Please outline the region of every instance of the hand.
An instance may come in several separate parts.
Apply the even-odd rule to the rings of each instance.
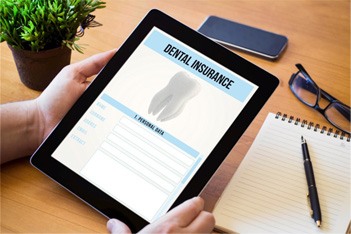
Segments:
[[[194,198],[186,201],[173,209],[165,215],[159,219],[143,228],[139,233],[209,233],[213,230],[215,223],[214,216],[210,213],[203,210],[204,206],[204,202],[202,198],[198,197]],[[123,223],[118,220],[114,219],[110,219],[107,223],[107,227],[111,234],[123,233],[131,233],[130,229]]]
[[[86,89],[90,83],[87,79],[92,76],[97,74],[106,64],[109,61],[116,51],[113,50],[95,55],[82,61],[65,67],[59,73],[39,97],[35,100],[37,109],[39,122],[42,129],[39,138],[39,143],[46,138],[46,137],[67,112]]]
[[[113,55],[116,51],[109,51],[91,57],[78,63],[73,64],[66,67],[58,74],[42,94],[37,99],[10,103],[0,105],[0,112],[1,120],[0,125],[1,137],[1,158],[0,163],[4,163],[8,161],[32,154],[57,124],[86,89],[90,82],[87,81],[88,78],[98,73]],[[18,145],[18,139],[27,138]]]

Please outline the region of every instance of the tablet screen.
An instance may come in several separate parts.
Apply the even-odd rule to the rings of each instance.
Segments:
[[[154,220],[166,213],[217,144],[259,87],[195,50],[156,27],[152,29],[128,59],[53,153],[52,157],[59,161],[116,200],[149,222]]]

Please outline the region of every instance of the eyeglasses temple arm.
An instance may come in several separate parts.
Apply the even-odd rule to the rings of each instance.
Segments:
[[[350,111],[350,107],[346,107],[345,109],[346,104],[345,106],[340,105],[336,105],[335,107],[349,122],[350,120],[350,115],[351,115]],[[325,91],[321,89],[320,88],[322,97],[332,102],[338,100],[332,96]],[[340,103],[339,100],[338,102]]]
[[[337,106],[335,107],[350,123],[351,118],[350,120],[350,107],[347,109],[346,109],[341,106]]]

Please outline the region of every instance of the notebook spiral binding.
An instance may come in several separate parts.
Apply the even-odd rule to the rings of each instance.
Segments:
[[[313,122],[309,122],[306,120],[301,120],[300,118],[296,118],[295,120],[294,116],[289,116],[289,118],[287,114],[282,114],[281,112],[277,112],[275,118],[277,119],[281,118],[282,122],[283,121],[287,120],[288,123],[291,123],[295,125],[299,125],[302,127],[307,127],[307,129],[310,129],[316,132],[318,132],[318,131],[323,134],[325,133],[329,136],[331,136],[335,138],[338,138],[338,136],[341,140],[346,139],[349,143],[350,141],[350,135],[342,131],[336,129],[335,131],[333,128],[327,128],[326,126],[322,126],[322,127],[318,124],[314,125],[314,123]]]

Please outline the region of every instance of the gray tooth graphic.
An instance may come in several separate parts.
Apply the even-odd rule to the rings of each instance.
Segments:
[[[160,121],[166,121],[174,118],[178,116],[182,111],[187,101],[198,94],[200,90],[200,84],[196,80],[191,78],[186,72],[182,71],[177,73],[172,77],[167,85],[157,93],[156,93],[152,99],[147,113],[151,114],[156,115],[162,110],[162,111],[156,120]]]

